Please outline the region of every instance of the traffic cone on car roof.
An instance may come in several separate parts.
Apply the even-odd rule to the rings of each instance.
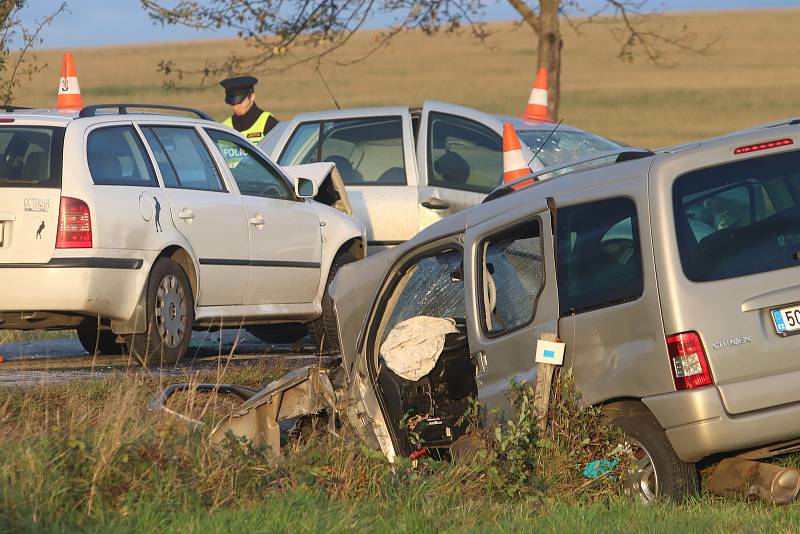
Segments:
[[[528,166],[521,148],[521,144],[512,124],[506,122],[503,127],[503,180],[504,184],[509,183],[531,174],[531,170]],[[513,190],[530,185],[533,181],[525,181],[512,186]]]
[[[548,109],[548,79],[547,70],[542,66],[538,71],[532,90],[529,97],[529,100],[522,118],[526,119],[551,122]]]
[[[81,109],[83,106],[74,58],[70,52],[65,52],[63,59],[56,105],[57,109]]]

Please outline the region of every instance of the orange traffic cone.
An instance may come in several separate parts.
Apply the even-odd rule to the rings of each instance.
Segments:
[[[509,183],[532,173],[528,166],[522,151],[519,139],[512,124],[506,122],[503,127],[503,183]],[[533,181],[524,181],[511,187],[517,189],[530,185]]]
[[[70,52],[65,52],[63,59],[57,98],[56,107],[60,109],[81,109],[83,105],[77,75],[74,58]]]
[[[529,100],[522,118],[541,121],[551,121],[548,110],[548,79],[547,70],[542,66],[538,71],[532,90],[529,97]]]

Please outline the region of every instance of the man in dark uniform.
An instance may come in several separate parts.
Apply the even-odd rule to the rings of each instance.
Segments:
[[[255,100],[254,85],[259,81],[253,76],[241,76],[226,79],[220,83],[225,90],[225,102],[232,106],[233,114],[222,123],[233,128],[243,134],[247,139],[256,145],[279,121],[269,112],[263,110],[256,105]]]

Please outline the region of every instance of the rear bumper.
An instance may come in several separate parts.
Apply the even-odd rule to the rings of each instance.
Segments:
[[[727,452],[762,446],[794,438],[800,437],[800,403],[760,410],[739,415],[731,415],[726,412],[716,387],[710,386],[694,390],[674,392],[641,399],[655,416],[664,429],[677,455],[684,461],[693,462],[715,453]]]
[[[55,258],[44,264],[0,264],[0,312],[42,312],[75,313],[100,316],[111,319],[126,320],[132,315],[145,283],[148,269],[143,258],[92,256]]]

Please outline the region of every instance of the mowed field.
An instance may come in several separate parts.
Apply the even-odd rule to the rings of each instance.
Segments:
[[[800,114],[800,40],[794,37],[800,24],[800,9],[715,12],[669,15],[660,23],[674,32],[686,24],[697,45],[715,42],[708,54],[671,51],[660,68],[639,57],[632,65],[618,60],[619,45],[604,24],[584,25],[579,36],[564,23],[564,56],[562,116],[566,122],[637,146],[656,148]],[[419,105],[426,99],[444,100],[513,116],[523,111],[535,72],[536,43],[531,29],[501,23],[491,27],[496,31],[484,46],[467,33],[429,37],[415,31],[398,37],[391,46],[362,62],[347,66],[340,65],[361,56],[375,39],[375,32],[363,32],[321,66],[341,106]],[[131,46],[74,49],[85,103],[128,102],[168,103],[199,107],[221,120],[227,115],[221,89],[214,80],[201,87],[198,78],[183,79],[184,90],[164,91],[158,62],[167,58],[186,68],[201,68],[206,61],[220,61],[233,51],[246,51],[238,40],[200,40]],[[286,119],[299,112],[332,108],[333,103],[312,68],[302,66],[280,74],[262,75],[257,90],[261,106]],[[46,50],[37,54],[49,67],[19,88],[16,104],[42,107],[54,104],[62,50]]]

